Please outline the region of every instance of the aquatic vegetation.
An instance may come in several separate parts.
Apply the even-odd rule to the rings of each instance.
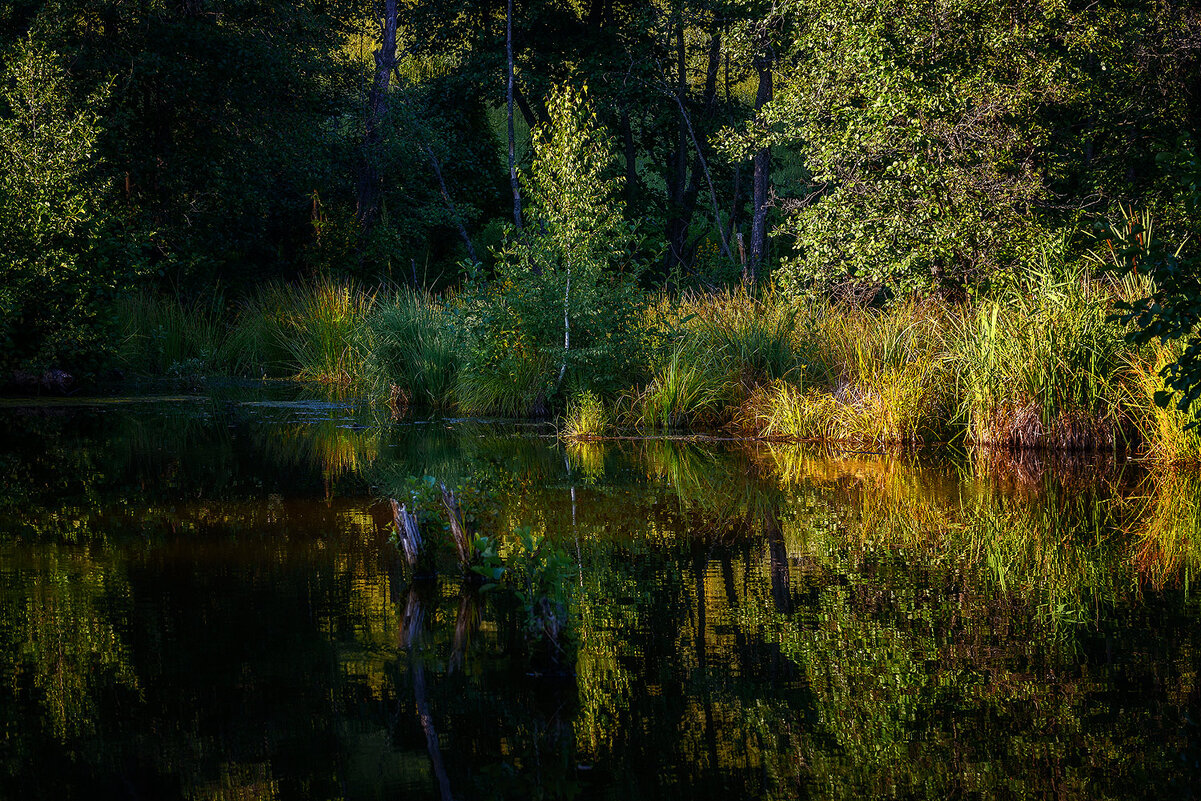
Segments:
[[[300,379],[333,384],[349,385],[360,379],[370,344],[363,340],[368,331],[366,323],[375,303],[375,295],[351,284],[328,278],[321,278],[307,285],[282,285],[273,290],[276,302],[271,310],[277,340],[289,357],[285,367]]]
[[[692,347],[698,351],[712,353],[714,365],[720,364],[725,373],[732,374],[745,386],[750,387],[765,381],[786,378],[804,366],[798,343],[800,307],[781,293],[769,289],[757,298],[744,286],[734,290],[703,294],[697,293],[685,296],[680,302],[676,315],[684,320],[683,326]]]
[[[846,441],[886,444],[915,443],[947,436],[953,384],[946,362],[943,332],[947,311],[943,307],[910,301],[884,311],[844,308],[825,315],[813,336],[819,369],[809,369],[810,380],[782,381],[756,389],[738,411],[734,424],[741,431],[785,439]]]
[[[410,402],[423,408],[448,409],[453,407],[455,385],[462,358],[462,346],[446,303],[426,293],[401,290],[378,299],[366,323],[369,333],[370,349],[365,366],[373,392],[378,396],[387,395],[394,387],[402,390]]]
[[[1125,437],[1121,392],[1125,346],[1122,330],[1110,320],[1109,299],[1085,273],[1069,271],[1056,273],[1049,270],[1037,276],[1031,286],[985,301],[961,319],[952,358],[959,377],[960,416],[967,427],[967,439],[977,444],[1017,448],[1111,448]]]
[[[586,391],[574,396],[568,403],[567,411],[561,426],[561,435],[567,439],[581,441],[603,437],[609,433],[611,423],[610,416],[601,399],[594,392]]]

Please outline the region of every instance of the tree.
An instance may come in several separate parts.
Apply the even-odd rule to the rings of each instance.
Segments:
[[[613,394],[641,354],[636,321],[642,308],[636,263],[632,257],[633,230],[623,219],[621,180],[609,143],[582,91],[564,87],[552,92],[548,105],[549,122],[533,130],[533,164],[521,175],[525,201],[525,226],[519,231],[511,227],[505,245],[497,255],[497,279],[482,289],[482,300],[474,307],[470,351],[461,386],[486,388],[459,398],[460,404],[477,411],[545,413],[564,387]]]
[[[97,160],[100,129],[98,110],[104,99],[103,91],[74,104],[61,58],[25,37],[7,54],[0,82],[0,337],[2,366],[42,369],[82,359],[104,350],[101,329],[101,302],[128,287],[139,272],[131,253],[118,252],[121,236],[114,219],[105,214],[106,202],[111,200],[111,183],[105,179]]]
[[[550,122],[536,129],[533,135],[534,160],[524,186],[530,201],[528,209],[528,232],[524,242],[518,245],[519,260],[537,275],[545,275],[551,285],[562,284],[562,349],[555,386],[556,391],[562,383],[571,357],[572,316],[589,314],[587,300],[593,295],[611,263],[619,261],[628,249],[631,231],[621,218],[621,177],[610,174],[613,160],[608,141],[597,128],[596,117],[586,99],[586,90],[578,92],[567,86],[553,91],[548,106]],[[573,305],[573,278],[576,297]]]
[[[797,249],[781,276],[796,288],[845,284],[908,291],[997,283],[1035,263],[1081,213],[1114,200],[1129,200],[1155,190],[1154,150],[1175,138],[1182,123],[1195,118],[1194,78],[1176,63],[1196,66],[1198,11],[1169,3],[1097,3],[1079,7],[1063,2],[940,0],[928,5],[879,0],[851,4],[808,0],[784,6],[792,32],[777,73],[776,100],[770,104],[765,140],[797,147],[812,178],[786,202],[783,230]]]

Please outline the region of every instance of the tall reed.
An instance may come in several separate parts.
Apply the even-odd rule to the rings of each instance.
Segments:
[[[1109,300],[1083,271],[1046,271],[1036,277],[1027,289],[986,300],[963,316],[952,357],[959,376],[960,417],[966,426],[969,440],[977,444],[1017,448],[1109,448],[1123,438],[1121,392],[1125,346],[1122,331],[1109,320]]]
[[[261,286],[256,295],[246,302],[231,337],[237,344],[236,362],[245,369],[260,369],[266,372],[280,371],[297,379],[348,386],[363,379],[367,354],[370,350],[369,329],[366,322],[375,304],[375,295],[350,283],[324,276],[304,285],[271,283]]]
[[[122,362],[135,372],[148,375],[165,376],[183,371],[191,373],[206,373],[222,369],[226,350],[224,323],[220,303],[216,300],[209,303],[187,302],[175,296],[165,296],[147,292],[140,292],[120,299],[114,307],[121,339],[118,345],[118,355]]]
[[[697,353],[693,344],[685,340],[679,340],[669,349],[665,363],[655,371],[653,378],[643,389],[632,391],[624,398],[625,418],[639,430],[671,430],[686,426],[700,426],[715,425],[724,421],[732,379],[728,372],[721,369],[712,354]]]
[[[450,313],[443,302],[426,293],[401,290],[378,300],[374,310],[367,320],[370,347],[365,368],[374,391],[381,396],[387,395],[394,386],[403,391],[409,401],[428,408],[447,409],[453,405],[456,379],[461,365],[461,346]]]
[[[818,355],[809,366],[810,383],[779,381],[752,394],[739,413],[738,423],[744,431],[757,431],[768,436],[796,439],[844,440],[877,443],[909,443],[946,436],[946,418],[953,387],[945,357],[946,346],[943,336],[948,311],[939,304],[906,302],[884,311],[839,307],[820,317],[810,348]]]

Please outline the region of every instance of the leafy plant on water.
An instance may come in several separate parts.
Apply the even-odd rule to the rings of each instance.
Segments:
[[[465,575],[471,575],[483,557],[483,549],[491,548],[491,541],[486,537],[471,533],[470,529],[478,527],[479,519],[475,512],[463,510],[491,510],[494,505],[491,496],[485,491],[474,485],[464,485],[450,489],[435,476],[407,476],[399,495],[406,499],[404,506],[414,517],[417,527],[424,532],[422,547],[428,554],[431,566],[435,557],[434,551],[448,542],[454,549],[456,562]],[[402,536],[400,530],[393,530],[393,537],[397,545],[406,545],[396,538]],[[435,539],[430,536],[434,531],[441,532],[441,536]]]
[[[523,628],[526,639],[536,648],[543,651],[551,664],[562,665],[568,652],[570,634],[568,630],[569,607],[575,593],[577,570],[575,560],[562,548],[544,535],[535,533],[530,526],[515,528],[506,547],[502,549],[490,538],[477,538],[480,560],[472,569],[486,580],[484,591],[507,590],[515,598],[523,618]]]
[[[598,438],[607,435],[610,425],[610,416],[601,399],[592,391],[585,391],[574,396],[569,402],[561,434],[568,439],[580,441]]]

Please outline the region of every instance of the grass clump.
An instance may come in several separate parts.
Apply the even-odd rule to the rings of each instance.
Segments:
[[[976,444],[1014,448],[1110,448],[1122,437],[1121,378],[1125,347],[1122,332],[1109,319],[1109,302],[1084,273],[1069,272],[1056,276],[1049,271],[1037,277],[1027,291],[1012,291],[1001,297],[984,301],[963,319],[953,357],[959,376],[960,416],[966,426],[968,440]]]
[[[304,284],[267,283],[261,286],[255,295],[246,301],[229,336],[232,362],[242,374],[283,375],[306,381],[347,386],[360,382],[364,375],[363,369],[369,348],[367,321],[375,304],[375,295],[348,282],[323,277]]]
[[[941,306],[908,302],[884,311],[846,307],[833,309],[816,323],[808,348],[813,357],[806,363],[810,383],[781,381],[757,389],[739,411],[737,423],[742,430],[780,438],[814,440],[837,440],[876,443],[913,443],[944,435],[952,383],[947,368],[942,334],[946,312]]]
[[[141,292],[121,299],[116,303],[115,314],[121,339],[118,348],[118,357],[129,369],[144,375],[180,377],[184,374],[206,374],[223,368],[228,355],[220,305],[216,303],[187,302],[177,297]]]
[[[681,305],[680,314],[685,321],[685,330],[697,349],[718,355],[727,372],[734,374],[743,385],[749,388],[761,383],[790,376],[803,365],[797,338],[799,319],[798,307],[774,290],[767,290],[759,297],[753,296],[744,286],[732,291],[688,296]]]
[[[289,285],[282,291],[286,301],[279,322],[279,336],[289,357],[289,366],[300,380],[345,385],[355,383],[361,376],[367,345],[362,339],[366,329],[365,323],[375,303],[375,295],[364,291],[351,284],[324,278],[307,285]]]
[[[569,401],[562,429],[562,435],[569,440],[584,441],[603,437],[609,433],[611,421],[602,401],[596,394],[590,391],[584,391],[576,395]]]
[[[655,371],[652,380],[641,390],[634,390],[626,396],[627,420],[640,431],[672,430],[687,426],[703,426],[721,424],[727,415],[729,391],[733,380],[729,372],[721,370],[717,355],[696,352],[694,344],[681,339],[670,347],[664,363]]]
[[[461,351],[451,315],[445,304],[427,293],[402,290],[378,301],[367,322],[371,346],[367,367],[373,389],[380,395],[391,394],[396,387],[411,402],[433,409],[448,409],[454,405],[455,386],[461,363]]]

